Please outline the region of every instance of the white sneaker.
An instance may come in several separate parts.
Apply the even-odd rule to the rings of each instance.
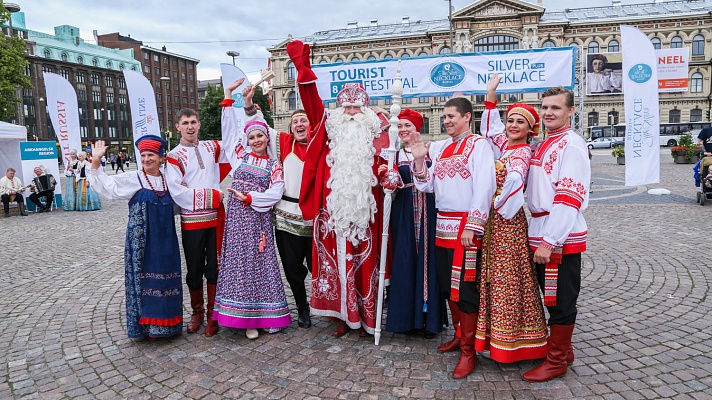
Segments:
[[[258,338],[259,334],[258,330],[256,329],[247,329],[246,332],[246,337],[251,340]]]

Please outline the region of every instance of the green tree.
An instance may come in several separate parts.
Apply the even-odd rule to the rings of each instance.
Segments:
[[[224,90],[220,87],[208,85],[205,96],[200,102],[199,113],[201,125],[200,136],[201,140],[221,140],[221,119],[222,107],[220,103],[224,98]],[[263,92],[261,87],[257,87],[252,101],[260,107],[268,125],[273,126],[272,114],[270,110],[269,101],[269,97]]]
[[[205,97],[201,100],[200,105],[198,110],[201,124],[200,135],[200,140],[221,140],[221,117],[222,107],[220,103],[224,98],[224,90],[220,87],[209,85],[206,90]]]
[[[17,36],[7,36],[3,35],[0,39],[0,120],[5,121],[9,119],[16,113],[16,103],[22,100],[17,97],[17,92],[19,88],[31,88],[31,81],[25,74],[25,69],[29,62],[25,59],[26,53],[26,45],[24,40]],[[0,23],[4,24],[10,19],[10,14],[4,7],[3,1],[0,0]]]

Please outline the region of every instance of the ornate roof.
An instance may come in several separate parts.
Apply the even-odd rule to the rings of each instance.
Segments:
[[[707,13],[712,9],[712,0],[686,0],[682,1],[660,1],[626,5],[619,5],[603,7],[575,8],[568,8],[564,10],[554,10],[545,12],[541,19],[541,23],[560,22],[574,23],[577,22],[591,22],[620,21],[646,18],[650,18]]]

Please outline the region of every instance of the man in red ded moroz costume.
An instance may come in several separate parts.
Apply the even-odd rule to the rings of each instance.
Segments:
[[[296,68],[301,98],[308,118],[312,123],[314,136],[309,145],[304,167],[299,203],[304,220],[313,220],[313,260],[311,308],[313,314],[339,319],[340,323],[334,332],[337,337],[343,336],[350,329],[361,328],[360,334],[373,334],[375,329],[379,259],[381,214],[378,210],[382,197],[377,177],[378,168],[384,161],[378,155],[378,140],[387,135],[381,130],[388,125],[387,119],[368,108],[369,96],[359,84],[345,84],[336,98],[340,107],[327,115],[316,87],[316,77],[309,64],[310,47],[299,41],[293,41],[286,48]]]

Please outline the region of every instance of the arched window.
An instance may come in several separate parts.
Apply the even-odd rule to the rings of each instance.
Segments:
[[[93,58],[92,61],[92,65],[96,67],[100,66],[99,65],[99,62],[97,58]]]
[[[343,63],[344,61],[341,57],[337,57],[334,61],[334,63]]]
[[[620,46],[618,41],[616,40],[611,40],[608,45],[608,51],[611,52],[619,52],[620,50]]]
[[[288,96],[288,107],[290,111],[296,110],[297,108],[297,99],[296,92],[292,91],[291,91]]]
[[[46,58],[51,58],[51,54],[50,50],[46,49],[45,49],[43,53],[45,59]]]
[[[705,49],[704,50],[705,44],[705,38],[701,35],[697,35],[693,38],[692,45],[692,55],[704,55]]]
[[[424,121],[423,120],[423,125],[420,133],[426,135],[430,133],[429,121],[429,117],[423,117]]]
[[[324,64],[328,63],[328,60],[326,58],[322,58],[321,60],[320,58],[319,64]]]
[[[62,53],[61,55],[61,59],[62,61],[66,61],[68,60],[68,56],[67,53]]]
[[[680,123],[681,121],[681,111],[678,109],[674,109],[669,111],[669,123]]]
[[[441,116],[440,119],[440,133],[442,134],[446,134],[447,132],[447,131],[444,124],[445,117],[443,116]]]
[[[119,68],[120,70],[124,70],[125,68],[125,66],[122,62],[120,65],[119,63]]]
[[[377,59],[374,55],[370,55],[367,59],[368,60],[377,60]]]
[[[77,63],[80,64],[84,64],[84,60],[82,56],[78,56],[77,59]]]
[[[690,92],[693,93],[701,93],[703,89],[703,77],[701,73],[697,72],[693,74],[692,75],[690,81]]]
[[[690,122],[701,122],[702,120],[702,110],[700,109],[692,109],[694,110],[690,110]]]
[[[418,57],[421,57],[428,56],[428,53],[424,51],[421,51],[418,55]]]
[[[452,53],[451,49],[448,47],[442,47],[444,48],[440,49],[439,54],[448,54]]]
[[[386,54],[384,57],[384,59],[391,59],[394,57],[390,54]]]
[[[353,62],[360,61],[360,58],[356,56],[355,56],[349,61]]]
[[[107,61],[106,64],[106,68],[110,68],[108,69],[112,68],[112,65],[111,61]]]
[[[599,53],[600,51],[600,49],[599,44],[595,41],[593,41],[588,44],[588,53]]]
[[[552,48],[556,47],[556,43],[552,40],[549,39],[549,40],[544,41],[542,44],[542,48]]]
[[[683,42],[681,38],[678,36],[676,36],[672,38],[670,48],[682,48]]]
[[[493,36],[490,36],[478,39],[473,44],[473,52],[495,51],[510,50],[515,50],[519,48],[519,39],[515,37],[500,35]]]
[[[588,113],[588,119],[587,124],[589,128],[593,126],[594,126],[598,125],[599,115],[599,113],[594,111]]]
[[[651,39],[651,43],[653,44],[654,49],[659,50],[657,49],[661,49],[661,41],[659,38],[655,37]]]
[[[409,54],[405,52],[401,55],[401,57],[399,58],[403,59],[410,58],[410,54]]]
[[[296,73],[296,71],[293,63],[290,61],[287,65],[287,78],[288,80],[292,80],[295,79]]]

